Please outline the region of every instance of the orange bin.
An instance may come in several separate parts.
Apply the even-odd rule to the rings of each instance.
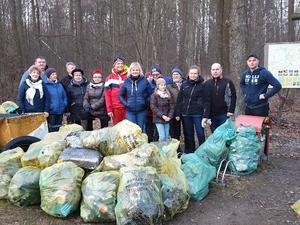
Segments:
[[[270,134],[269,129],[271,128],[272,124],[271,120],[267,117],[254,116],[246,115],[240,115],[236,118],[235,123],[238,128],[240,125],[247,126],[251,125],[254,127],[255,127],[257,135],[260,140],[262,139],[262,128],[263,130],[264,126],[267,126],[268,130],[263,144],[260,153],[260,157],[263,152],[267,157],[268,159],[269,154],[269,150]]]

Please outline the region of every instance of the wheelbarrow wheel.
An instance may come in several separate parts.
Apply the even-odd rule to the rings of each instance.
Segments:
[[[28,151],[27,150],[31,144],[36,142],[40,141],[40,139],[32,136],[21,136],[12,140],[4,146],[1,150],[4,151],[18,147],[21,147],[24,151]]]

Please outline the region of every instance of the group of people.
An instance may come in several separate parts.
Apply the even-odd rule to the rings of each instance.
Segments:
[[[18,101],[20,113],[37,112],[44,112],[47,118],[49,126],[49,131],[57,131],[62,123],[64,113],[69,113],[68,122],[80,124],[87,130],[93,130],[93,119],[100,118],[101,128],[107,127],[111,118],[114,125],[125,119],[129,120],[141,127],[142,131],[148,135],[149,141],[159,140],[164,141],[170,138],[180,139],[182,125],[183,129],[185,146],[184,153],[190,153],[195,151],[195,142],[194,135],[195,129],[199,145],[205,141],[204,127],[209,126],[212,132],[234,114],[236,103],[236,90],[232,81],[224,77],[222,67],[218,62],[211,65],[211,79],[204,81],[199,67],[195,65],[190,67],[186,78],[181,67],[174,67],[170,76],[163,76],[161,67],[157,65],[144,74],[141,65],[137,62],[132,62],[128,68],[125,64],[125,58],[120,55],[114,59],[112,71],[104,80],[102,71],[97,69],[92,72],[92,78],[89,82],[84,75],[84,71],[71,62],[66,63],[67,75],[59,82],[55,68],[47,68],[45,57],[38,57],[33,65],[23,74],[19,87]],[[268,116],[269,108],[268,99],[280,90],[281,86],[277,79],[267,70],[259,64],[259,56],[252,54],[247,57],[248,68],[243,74],[240,81],[240,86],[244,95],[246,106],[245,115]],[[269,85],[273,86],[272,90],[268,90]]]

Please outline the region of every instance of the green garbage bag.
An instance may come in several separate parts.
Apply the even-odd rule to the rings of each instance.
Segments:
[[[44,211],[50,215],[58,217],[65,217],[67,216],[78,208],[81,196],[81,185],[82,179],[85,171],[72,162],[64,162],[55,164],[43,170],[40,175],[40,182],[39,180],[41,199],[41,207]]]
[[[120,176],[119,172],[115,171],[109,171],[107,172],[97,172],[90,175],[83,181],[82,186],[82,198],[80,210],[80,215],[85,222],[111,222],[115,221],[115,212],[114,212],[117,199],[117,192],[119,184]]]
[[[86,148],[90,149],[99,150],[104,156],[113,155],[117,155],[126,153],[131,151],[137,147],[143,144],[148,142],[146,135],[142,134],[141,128],[137,125],[127,120],[123,120],[123,121],[114,126],[92,131],[85,131],[80,134],[80,140],[82,145]]]
[[[39,185],[40,169],[35,167],[24,167],[20,169],[16,173],[11,180],[9,187],[8,194],[8,198],[11,202],[20,207],[34,205],[39,205],[40,203],[40,192]]]
[[[225,123],[224,123],[215,130],[208,138],[195,152],[198,156],[200,158],[204,161],[208,162],[212,165],[216,167],[218,167],[221,160],[225,158],[226,158],[227,155],[229,150],[228,149],[229,144],[230,146],[230,141],[234,139],[236,135],[235,132],[235,126],[234,122],[230,119],[227,119]]]
[[[257,169],[259,156],[260,142],[257,136],[255,128],[252,126],[240,126],[238,129],[237,135],[229,147],[230,150],[228,156],[228,160],[233,162],[229,164],[229,168],[236,173],[240,175],[249,175]]]
[[[163,206],[160,181],[157,174],[155,169],[152,167],[125,167],[120,169],[121,174],[121,178],[117,198],[117,204],[115,209],[116,219],[118,225],[158,225],[162,224],[163,218]]]
[[[24,153],[24,152],[21,147],[17,147],[17,148],[2,152],[0,155],[0,199],[6,199],[8,194],[9,182],[10,184],[11,179],[15,174],[21,167],[21,160],[20,160]]]
[[[188,191],[191,196],[192,199],[197,201],[202,199],[208,194],[209,190],[209,182],[216,177],[216,168],[205,161],[201,160],[196,154],[192,153],[190,154],[186,154],[181,157],[182,163],[181,169],[182,169],[188,181],[189,188]]]

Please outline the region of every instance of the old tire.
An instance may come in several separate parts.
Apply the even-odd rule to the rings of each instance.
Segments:
[[[2,151],[4,151],[18,147],[20,147],[25,151],[27,151],[28,147],[33,143],[40,141],[40,139],[32,136],[21,136],[12,140],[4,146],[1,150]]]

